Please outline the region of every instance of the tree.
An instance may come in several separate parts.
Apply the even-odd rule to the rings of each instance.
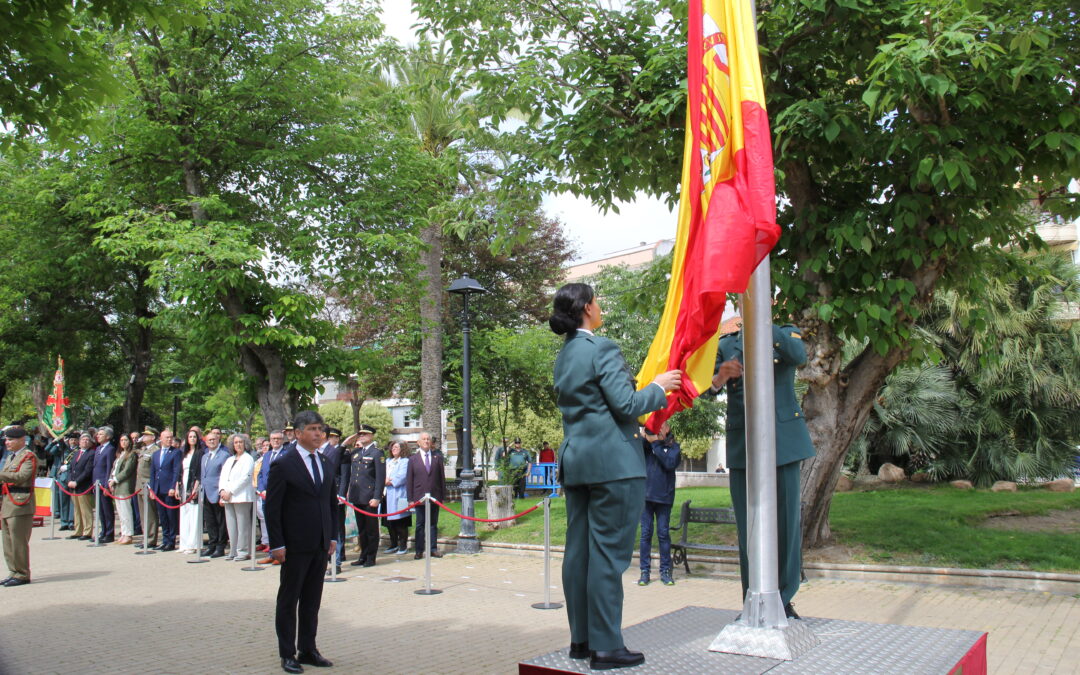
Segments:
[[[941,283],[980,285],[978,243],[1030,245],[1036,238],[1020,208],[1032,199],[1058,213],[1077,210],[1066,185],[1080,170],[1080,118],[1077,114],[1078,16],[1071,2],[1056,0],[953,3],[855,0],[841,4],[777,0],[758,4],[761,53],[774,140],[782,234],[771,261],[782,314],[801,326],[810,359],[800,374],[809,384],[803,405],[818,455],[803,466],[804,542],[813,547],[829,540],[828,510],[847,449],[860,434],[887,375],[911,353],[914,322]],[[513,135],[525,158],[516,168],[524,173],[548,170],[551,182],[606,206],[642,191],[674,198],[685,116],[685,3],[674,0],[630,0],[616,10],[585,0],[521,6],[506,0],[417,0],[418,12],[473,65],[481,104],[525,111],[531,122]],[[847,339],[867,346],[847,363],[841,356]]]
[[[197,2],[175,7],[192,20],[167,30],[151,24],[136,26],[125,43],[128,96],[109,116],[114,142],[93,147],[112,170],[98,187],[99,202],[114,194],[139,205],[100,221],[101,240],[115,258],[148,261],[151,283],[167,292],[168,312],[178,316],[189,353],[201,366],[192,383],[205,391],[234,382],[238,362],[269,428],[282,428],[313,390],[316,377],[343,376],[355,369],[355,352],[340,349],[343,328],[322,316],[326,299],[309,291],[314,280],[348,287],[366,272],[359,264],[329,269],[326,253],[333,251],[346,259],[383,260],[413,239],[401,222],[426,211],[425,186],[432,172],[412,145],[384,132],[386,107],[373,111],[351,96],[353,80],[363,76],[376,46],[379,26],[369,10],[328,15],[321,2],[294,0],[272,6],[251,0],[233,0],[208,13]]]
[[[954,290],[940,293],[921,322],[927,337],[943,356],[942,366],[948,368],[958,387],[969,402],[963,408],[963,419],[953,429],[953,437],[933,457],[928,466],[936,478],[967,478],[984,486],[999,480],[1053,478],[1070,473],[1080,441],[1080,324],[1057,317],[1062,306],[1075,306],[1080,300],[1080,269],[1058,254],[1044,254],[1029,258],[1009,256],[990,268],[989,280],[978,295],[966,296]]]
[[[175,20],[166,6],[151,2],[122,0],[81,0],[77,3],[58,0],[6,0],[0,3],[0,120],[21,136],[44,129],[61,138],[65,132],[77,131],[85,117],[92,116],[103,102],[118,89],[111,67],[110,44],[98,26],[116,30],[136,19]]]

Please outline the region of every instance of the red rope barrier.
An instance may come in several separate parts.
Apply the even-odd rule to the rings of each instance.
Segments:
[[[106,487],[102,486],[102,491],[109,497],[115,500],[120,501],[126,501],[131,499],[137,496],[141,492],[141,488],[137,490],[132,494],[125,497],[113,495]]]
[[[6,498],[11,500],[11,502],[17,506],[24,506],[30,503],[33,497],[32,493],[28,495],[25,501],[20,502],[10,493],[9,487],[13,484],[7,483],[2,484],[2,491]]]
[[[530,508],[524,511],[506,518],[494,519],[484,519],[466,516],[451,509],[437,500],[431,500],[442,509],[460,518],[476,522],[484,522],[488,523],[501,522],[517,519],[532,512],[539,508],[540,504],[537,504]]]
[[[422,499],[417,501],[398,511],[386,514],[370,513],[359,508],[339,496],[338,499],[339,503],[343,504],[348,506],[356,512],[367,516],[385,518],[403,513],[422,503]]]
[[[70,492],[63,487],[60,482],[54,480],[54,485],[62,492],[67,495],[71,497],[85,496],[86,495],[93,491],[93,485],[85,491],[81,493],[74,493]]]
[[[174,506],[163,503],[153,491],[147,487],[148,494],[152,499],[160,505],[168,509],[178,509],[182,506],[191,502],[193,498],[197,493],[192,492],[185,501]]]

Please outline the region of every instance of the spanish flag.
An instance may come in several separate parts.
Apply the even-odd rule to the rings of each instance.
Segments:
[[[778,240],[771,141],[757,50],[756,29],[749,0],[689,0],[688,85],[687,119],[677,235],[665,308],[658,330],[637,380],[648,384],[656,374],[675,368],[684,371],[681,391],[669,396],[667,407],[648,416],[645,426],[654,431],[675,412],[690,407],[697,396],[711,386],[720,324],[728,292],[744,293],[752,272]]]

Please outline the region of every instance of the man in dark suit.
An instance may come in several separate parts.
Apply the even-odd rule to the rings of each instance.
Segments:
[[[319,653],[316,646],[317,624],[327,560],[336,551],[337,514],[332,467],[327,459],[317,452],[324,435],[322,416],[313,411],[301,411],[292,423],[296,430],[297,444],[272,463],[268,477],[265,510],[271,556],[282,564],[276,606],[275,625],[283,671],[291,673],[303,673],[302,663],[326,668],[333,664]]]
[[[385,487],[385,457],[374,441],[375,428],[367,424],[361,425],[357,433],[357,446],[351,454],[350,484],[348,488],[348,500],[359,508],[372,513],[377,512]],[[361,552],[358,559],[351,564],[355,566],[371,567],[375,565],[380,536],[379,531],[379,518],[356,513],[356,520]]]
[[[99,445],[94,454],[92,479],[94,484],[107,488],[111,477],[116,446],[113,441],[114,431],[106,426],[99,429],[96,434],[96,439]],[[98,504],[99,532],[94,534],[97,538],[98,543],[114,543],[114,527],[115,517],[113,501],[102,494]]]
[[[441,502],[445,500],[445,488],[444,467],[442,454],[432,450],[432,436],[425,431],[419,436],[417,452],[410,457],[407,465],[406,484],[408,499],[411,504],[420,499],[426,494]],[[439,509],[435,504],[430,507],[431,523],[425,523],[425,506],[421,505],[416,508],[417,522],[415,533],[416,547],[415,559],[423,558],[425,548],[425,526],[430,530],[431,556],[437,558],[443,556],[437,549],[438,521]]]
[[[75,510],[75,533],[67,538],[88,541],[92,539],[92,497],[88,494],[82,494],[88,491],[92,484],[94,454],[92,449],[93,445],[92,436],[84,431],[80,436],[79,443],[79,449],[72,459],[68,485],[69,490],[80,496],[73,497],[73,503]]]
[[[170,444],[159,449],[152,455],[151,462],[150,488],[159,501],[157,505],[159,523],[161,528],[162,542],[157,550],[168,552],[176,550],[179,521],[179,509],[165,507],[178,505],[177,485],[182,475],[181,470],[182,459],[181,452]]]

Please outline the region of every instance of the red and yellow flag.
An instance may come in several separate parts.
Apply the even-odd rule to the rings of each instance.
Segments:
[[[667,407],[650,415],[645,426],[654,431],[675,412],[690,407],[697,396],[710,387],[718,341],[718,331],[728,292],[744,293],[752,272],[778,240],[771,142],[757,48],[756,28],[749,0],[689,0],[688,85],[687,121],[677,234],[666,304],[659,328],[638,377],[638,383],[648,383],[659,373],[673,369],[684,370],[681,391],[669,396]]]

